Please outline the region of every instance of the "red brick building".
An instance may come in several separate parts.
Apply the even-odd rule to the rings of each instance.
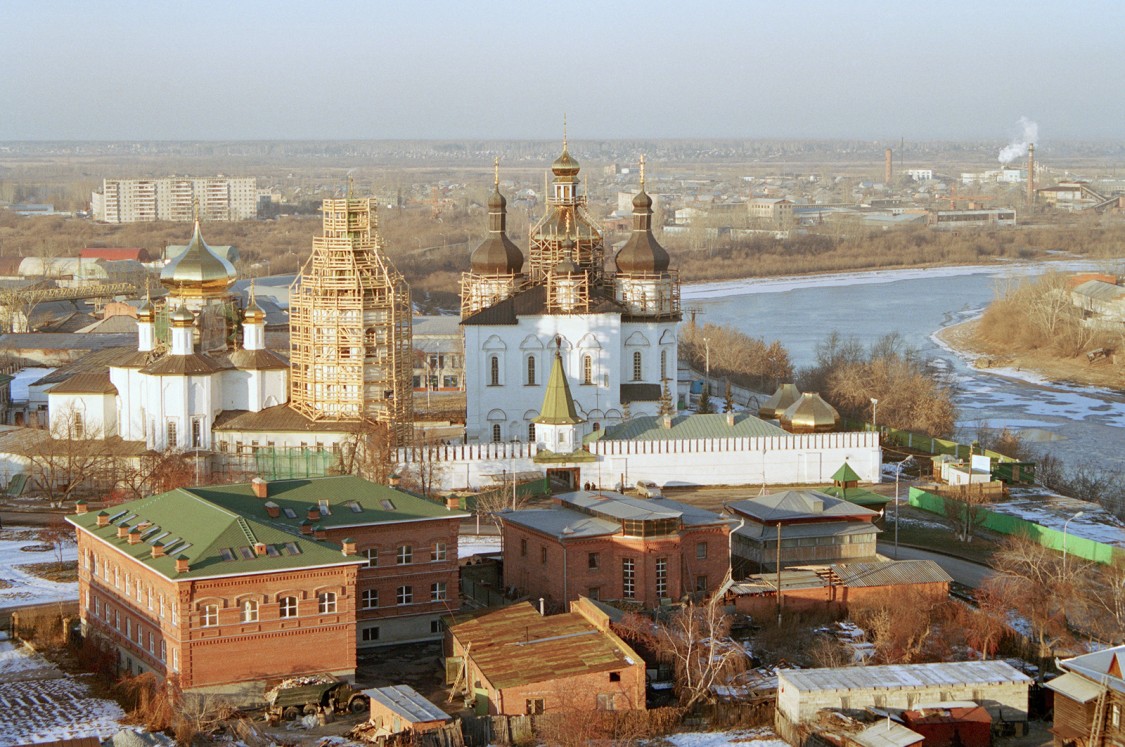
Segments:
[[[709,591],[719,586],[728,572],[730,521],[706,510],[662,498],[642,499],[608,491],[580,491],[557,496],[554,508],[532,509],[500,514],[503,525],[504,584],[534,598],[542,597],[555,609],[583,595],[596,600],[634,600],[651,607],[696,591]]]
[[[478,714],[520,715],[573,711],[645,709],[645,662],[610,629],[608,617],[585,598],[571,603],[571,612],[544,617],[527,602],[454,619],[446,637],[446,673],[453,673],[455,686],[473,694]]]
[[[119,505],[97,514],[81,513],[67,518],[78,530],[80,616],[84,631],[115,646],[122,669],[177,676],[185,690],[218,692],[250,700],[260,697],[265,682],[300,674],[324,673],[354,678],[357,645],[382,643],[384,627],[393,639],[440,638],[440,616],[457,607],[457,523],[465,516],[403,492],[349,476],[182,489]]]

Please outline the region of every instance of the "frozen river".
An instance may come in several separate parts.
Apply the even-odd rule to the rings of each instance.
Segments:
[[[939,329],[978,316],[1004,284],[1045,271],[1046,263],[883,271],[810,277],[754,279],[694,285],[683,288],[683,305],[702,308],[701,322],[729,325],[755,337],[782,341],[797,368],[814,363],[816,346],[832,329],[868,344],[891,332],[899,332],[908,344],[949,374],[957,385],[958,422],[962,438],[969,439],[983,422],[996,429],[1005,426],[1021,430],[1025,440],[1052,444],[1052,449],[1070,465],[1094,458],[1125,466],[1125,395],[1105,390],[1050,384],[1012,370],[1005,376],[974,370],[960,357],[940,345],[933,336]],[[1093,264],[1078,262],[1049,263],[1061,270],[1095,269]]]

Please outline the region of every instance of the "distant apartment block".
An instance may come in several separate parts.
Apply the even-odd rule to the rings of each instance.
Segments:
[[[105,179],[101,191],[92,193],[91,208],[95,220],[110,223],[129,223],[162,220],[182,222],[193,221],[195,205],[198,201],[200,219],[206,221],[234,221],[256,218],[258,206],[258,190],[255,178],[218,177],[170,177],[155,179]]]
[[[928,212],[927,223],[936,229],[949,230],[955,230],[963,228],[994,226],[1015,226],[1017,221],[1015,211],[1010,209],[974,209],[970,210],[937,210]]]

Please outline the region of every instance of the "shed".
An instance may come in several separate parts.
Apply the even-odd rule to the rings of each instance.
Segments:
[[[370,722],[380,729],[384,729],[391,734],[406,732],[417,733],[439,728],[450,720],[450,716],[425,698],[408,685],[394,685],[364,690],[363,694],[369,697],[370,705]]]
[[[992,719],[988,711],[976,704],[938,704],[934,706],[905,711],[902,716],[907,727],[923,736],[927,747],[990,747],[992,734]]]

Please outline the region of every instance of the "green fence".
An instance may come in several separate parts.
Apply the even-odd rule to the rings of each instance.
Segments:
[[[1065,546],[1067,553],[1076,557],[1095,562],[1109,564],[1122,552],[1120,548],[1068,533],[1064,536],[1063,532],[1043,526],[1019,517],[980,508],[981,518],[978,525],[988,530],[1007,535],[1024,536],[1047,548],[1061,552]],[[945,497],[911,487],[909,493],[909,505],[943,516],[949,516],[949,510],[958,511],[956,507],[949,508]]]
[[[516,488],[517,496],[525,499],[548,494],[550,490],[549,478],[544,476],[539,478],[518,483]],[[478,501],[495,497],[506,492],[510,495],[510,485],[474,494],[458,497],[460,510],[476,512]]]

